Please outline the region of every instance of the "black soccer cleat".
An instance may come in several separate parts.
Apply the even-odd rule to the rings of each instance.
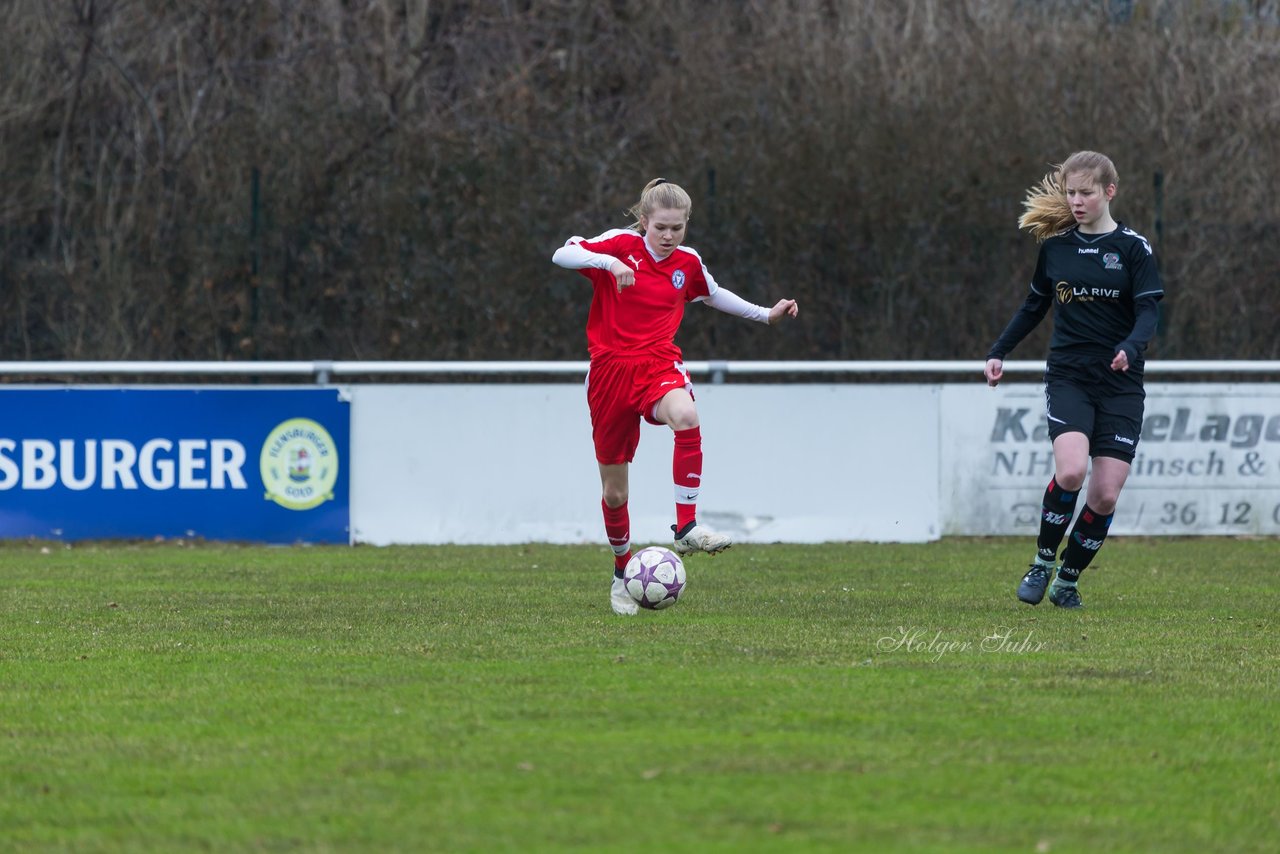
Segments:
[[[1020,601],[1033,605],[1039,604],[1043,599],[1050,580],[1050,568],[1034,562],[1022,579],[1017,589],[1017,596]]]
[[[1084,607],[1076,585],[1065,585],[1059,584],[1052,587],[1049,592],[1049,600],[1055,606],[1066,609],[1079,609]]]

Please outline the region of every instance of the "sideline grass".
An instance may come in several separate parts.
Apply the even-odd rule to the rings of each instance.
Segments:
[[[607,552],[597,547],[260,548],[205,545],[0,545],[0,820],[5,846],[16,850],[667,851],[1265,851],[1280,837],[1280,642],[1275,635],[1277,543],[1266,540],[1154,540],[1114,538],[1083,580],[1084,613],[1017,604],[1012,593],[1029,548],[1023,540],[953,540],[921,545],[741,546],[716,558],[690,558],[690,595],[672,610],[618,619],[607,610]]]

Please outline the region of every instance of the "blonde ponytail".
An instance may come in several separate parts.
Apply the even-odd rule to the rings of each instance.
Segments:
[[[1039,243],[1064,230],[1074,222],[1073,214],[1060,181],[1060,166],[1046,175],[1039,184],[1028,189],[1023,204],[1024,211],[1018,221],[1019,228],[1028,231]]]

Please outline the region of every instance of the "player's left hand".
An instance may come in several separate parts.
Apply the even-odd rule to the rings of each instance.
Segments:
[[[1113,371],[1127,372],[1130,366],[1127,354],[1124,350],[1120,350],[1116,354],[1112,361],[1110,366]]]
[[[798,316],[798,306],[795,300],[789,299],[782,299],[770,310],[768,320],[769,325],[774,325],[785,317],[789,317],[794,318]]]

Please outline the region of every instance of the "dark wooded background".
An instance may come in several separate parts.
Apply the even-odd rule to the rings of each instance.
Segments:
[[[651,176],[683,183],[695,204],[689,239],[722,284],[754,302],[799,298],[803,320],[772,332],[699,307],[689,311],[679,340],[689,358],[979,358],[1022,298],[1037,246],[1015,228],[1024,190],[1076,148],[1106,151],[1119,166],[1122,189],[1112,213],[1155,243],[1169,296],[1154,354],[1166,358],[1280,358],[1280,33],[1276,2],[1103,2],[1099,0],[678,0],[640,4],[623,0],[292,0],[163,2],[159,0],[10,0],[0,5],[0,359],[584,359],[588,284],[548,260],[563,239],[627,224],[624,212]],[[1048,323],[1013,356],[1042,358]]]

